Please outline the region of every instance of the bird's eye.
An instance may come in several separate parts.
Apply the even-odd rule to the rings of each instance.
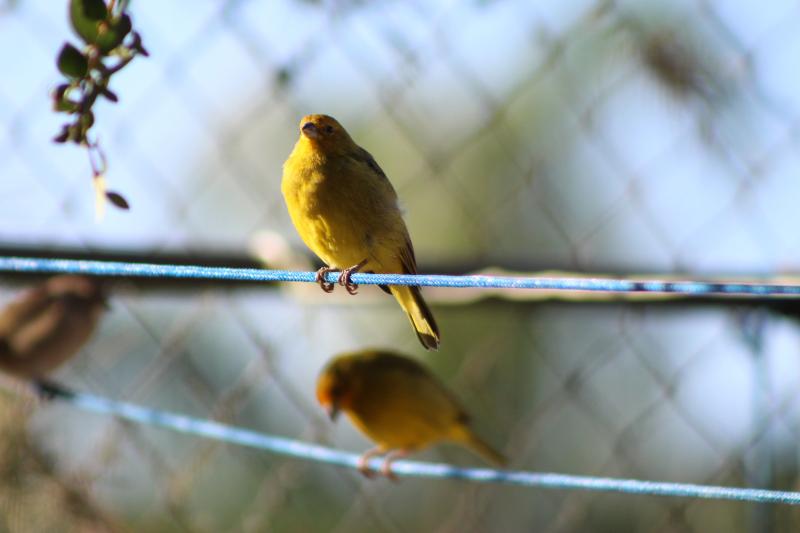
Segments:
[[[324,130],[326,134],[332,134],[334,130],[333,126],[331,125],[327,125]]]

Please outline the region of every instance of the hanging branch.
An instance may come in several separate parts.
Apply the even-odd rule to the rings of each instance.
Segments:
[[[96,212],[101,219],[107,201],[121,209],[129,209],[129,204],[121,194],[106,189],[107,160],[98,140],[90,140],[89,133],[96,120],[92,108],[100,96],[113,103],[118,102],[118,97],[109,87],[112,76],[124,68],[138,55],[148,56],[138,32],[133,31],[130,17],[126,12],[128,2],[112,0],[69,0],[69,15],[72,28],[84,44],[82,50],[68,42],[63,45],[56,61],[58,69],[67,79],[56,87],[52,94],[54,110],[71,116],[70,121],[63,125],[60,132],[53,140],[57,143],[71,142],[86,148],[91,166],[96,197]]]

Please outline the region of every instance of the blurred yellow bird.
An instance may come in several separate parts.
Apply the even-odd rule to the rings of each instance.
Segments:
[[[333,270],[342,270],[338,280],[353,295],[358,287],[350,281],[350,275],[362,269],[367,272],[413,274],[417,272],[414,250],[397,202],[397,195],[386,175],[367,151],[356,144],[342,126],[332,117],[325,115],[307,115],[300,122],[300,137],[283,168],[282,191],[291,218],[299,234],[308,247],[328,265],[317,272],[317,280],[326,292],[333,290],[333,284],[325,281],[325,274]],[[385,292],[393,294],[408,316],[421,342],[426,349],[438,349],[440,334],[432,313],[423,299],[418,286],[380,286]]]
[[[450,441],[466,446],[493,464],[501,466],[506,464],[506,459],[474,433],[469,424],[469,417],[452,394],[423,366],[415,360],[388,351],[376,350],[365,350],[338,355],[325,366],[318,379],[316,393],[319,402],[334,420],[340,411],[345,412],[356,426],[378,445],[362,455],[359,461],[359,471],[369,476],[369,458],[386,453],[382,469],[384,475],[391,477],[391,463],[396,459],[441,441]]]
[[[0,311],[0,370],[15,377],[35,381],[43,381],[47,374],[76,354],[92,335],[106,306],[106,299],[100,281],[91,277],[72,275],[55,276],[25,292]]]

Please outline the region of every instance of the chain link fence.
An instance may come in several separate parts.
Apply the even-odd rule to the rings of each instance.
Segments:
[[[19,0],[0,5],[0,249],[40,254],[248,264],[256,257],[270,267],[308,269],[314,266],[291,225],[280,192],[281,164],[293,147],[301,115],[314,112],[333,114],[376,157],[397,188],[423,273],[465,273],[487,266],[532,273],[546,269],[608,274],[777,275],[798,271],[800,169],[800,5],[793,3],[580,1],[384,2],[327,1],[131,2],[130,13],[152,57],[131,63],[113,82],[120,104],[98,104],[96,131],[109,159],[107,180],[131,202],[131,212],[112,211],[96,223],[87,155],[75,147],[51,144],[61,119],[51,111],[47,95],[57,79],[54,56],[69,33],[65,1]],[[116,282],[111,307],[91,343],[55,377],[71,386],[142,404],[358,451],[370,446],[346,421],[333,426],[313,401],[315,375],[332,354],[369,346],[389,347],[420,357],[465,401],[480,431],[521,469],[798,490],[800,352],[796,306],[755,301],[541,301],[454,289],[425,289],[444,334],[440,352],[423,354],[401,311],[375,287],[362,287],[359,296],[326,295],[312,285]],[[369,481],[347,471],[133,425],[6,393],[1,398],[0,529],[15,531],[544,531],[794,531],[800,524],[799,512],[791,507],[541,490],[426,480]],[[462,450],[442,445],[418,456],[467,466],[476,460]],[[0,288],[5,302],[32,279],[8,277]]]

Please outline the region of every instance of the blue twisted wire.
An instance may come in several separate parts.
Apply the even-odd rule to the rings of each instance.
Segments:
[[[600,491],[632,494],[777,503],[795,505],[800,504],[800,492],[795,492],[625,479],[481,468],[462,468],[446,464],[399,460],[393,463],[392,471],[398,476],[465,480],[484,483],[496,483],[552,489]],[[51,388],[45,385],[44,390],[54,398],[86,411],[109,415],[139,423],[258,449],[295,458],[357,469],[359,455],[315,444],[257,432],[252,430],[231,426],[205,419],[200,419],[113,400],[87,393],[70,391],[59,387]],[[380,459],[372,459],[370,467],[377,470],[381,465]]]
[[[668,293],[695,296],[800,296],[800,285],[793,284],[647,280],[631,280],[607,278],[541,277],[519,277],[480,275],[453,276],[449,275],[420,275],[355,273],[350,279],[356,284],[409,285],[462,288],[537,289],[565,291],[580,291],[626,293]],[[153,264],[124,262],[12,257],[0,257],[0,271],[16,272],[65,273],[78,273],[95,275],[161,278],[178,278],[280,282],[315,282],[315,273],[281,270]],[[336,282],[338,274],[329,272],[325,278],[330,282]]]

